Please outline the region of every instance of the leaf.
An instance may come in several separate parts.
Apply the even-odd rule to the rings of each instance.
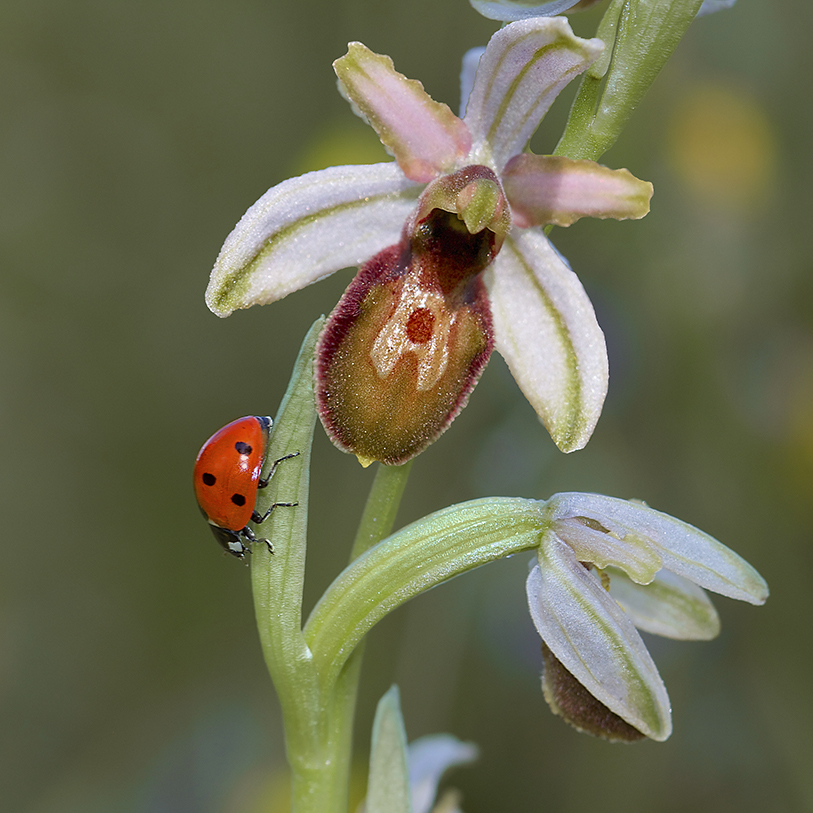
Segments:
[[[381,699],[378,704],[373,726],[367,798],[365,807],[366,813],[411,813],[412,809],[409,784],[406,736],[400,707],[399,690],[394,684]]]

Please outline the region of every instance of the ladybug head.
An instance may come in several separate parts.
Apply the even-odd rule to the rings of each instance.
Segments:
[[[251,549],[243,541],[243,536],[241,532],[227,529],[210,523],[210,527],[217,541],[224,549],[227,552],[239,559],[245,560],[245,553],[251,553]]]

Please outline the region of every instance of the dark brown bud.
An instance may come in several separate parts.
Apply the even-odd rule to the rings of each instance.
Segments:
[[[543,642],[542,651],[544,666],[542,680],[543,693],[552,711],[578,730],[615,742],[633,742],[642,739],[646,736],[613,712],[598,700],[572,675]]]

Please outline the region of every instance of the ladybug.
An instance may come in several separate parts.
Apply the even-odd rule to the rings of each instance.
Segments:
[[[260,476],[267,456],[270,432],[273,422],[270,417],[248,416],[231,422],[210,437],[201,448],[194,465],[194,486],[196,499],[218,542],[227,552],[242,560],[247,552],[252,553],[248,543],[262,541],[273,554],[273,547],[269,539],[258,539],[248,525],[249,521],[259,524],[265,521],[276,507],[292,507],[297,503],[273,503],[263,516],[255,510],[258,489],[266,487],[280,462],[299,453],[289,455],[274,461],[266,478]]]

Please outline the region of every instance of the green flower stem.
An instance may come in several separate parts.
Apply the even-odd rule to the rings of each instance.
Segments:
[[[330,784],[325,793],[336,802],[338,811],[342,802],[346,805],[351,764],[353,727],[360,674],[364,652],[364,642],[361,641],[337,676],[334,686],[325,703],[325,717],[326,723],[324,751],[329,756],[332,769],[330,775],[322,777],[322,781]],[[354,542],[350,558],[351,563],[360,555],[383,539],[391,532],[412,465],[411,461],[401,466],[388,466],[379,464],[365,507]]]
[[[297,502],[295,507],[279,506],[255,533],[273,540],[274,555],[263,546],[255,545],[251,563],[255,610],[263,654],[280,701],[292,780],[293,810],[297,813],[339,813],[346,810],[352,742],[352,727],[363,651],[359,647],[333,684],[331,693],[322,691],[326,681],[319,680],[316,664],[301,628],[301,613],[305,571],[310,454],[316,415],[313,396],[313,353],[324,320],[317,320],[305,339],[271,436],[266,475],[273,461],[295,452],[297,456],[281,462],[267,488],[260,491],[256,509],[263,514],[274,502]],[[381,466],[376,474],[353,548],[353,558],[390,534],[411,467],[410,463],[400,467]]]
[[[631,115],[695,17],[703,0],[612,0],[597,33],[612,51],[611,55],[603,57],[585,73],[564,133],[553,154],[578,159],[598,160],[614,143]]]
[[[321,720],[316,669],[301,629],[301,611],[305,569],[310,454],[316,414],[313,399],[313,352],[323,320],[317,320],[304,340],[287,393],[284,398],[271,438],[268,461],[296,452],[298,456],[281,462],[268,487],[259,492],[257,511],[264,512],[273,502],[297,502],[295,507],[278,507],[256,532],[273,540],[274,555],[260,545],[255,545],[251,563],[251,572],[256,616],[263,654],[280,701],[295,795],[303,800],[297,811],[328,811],[316,794],[319,784],[313,780],[324,770],[325,760],[321,744]]]
[[[379,465],[374,481],[365,506],[350,556],[350,563],[391,533],[413,462],[409,461],[405,465],[397,466]]]
[[[544,503],[516,498],[486,498],[465,503],[437,512],[403,529],[369,550],[350,565],[330,586],[312,612],[304,631],[312,652],[323,691],[330,693],[354,650],[368,631],[390,611],[430,588],[471,569],[522,551],[535,549],[545,526]]]

